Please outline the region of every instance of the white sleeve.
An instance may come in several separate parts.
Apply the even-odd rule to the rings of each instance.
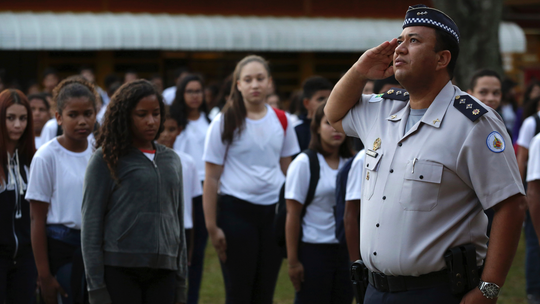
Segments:
[[[348,178],[347,182],[346,191],[345,201],[360,200],[361,198],[362,181],[363,173],[362,174],[365,155],[365,150],[361,150],[352,162],[350,170],[348,174]]]
[[[529,151],[529,157],[528,161],[526,181],[529,182],[540,179],[540,134],[532,139]]]
[[[281,157],[287,157],[298,154],[300,151],[301,153],[300,148],[298,142],[297,136],[292,122],[288,114],[286,114],[288,123],[287,128],[285,134],[284,143],[281,152]]]
[[[310,176],[309,158],[305,153],[301,153],[292,161],[287,171],[286,181],[285,186],[285,199],[289,199],[298,201],[299,203],[304,204],[309,186]]]
[[[190,181],[191,187],[192,198],[203,195],[201,183],[198,177],[198,171],[194,162],[190,162],[190,170],[191,174],[190,174],[192,177]],[[186,182],[185,179],[184,182]]]
[[[377,96],[375,95],[362,95],[362,96],[358,103],[354,107],[350,109],[342,120],[342,126],[344,131],[347,136],[362,138],[365,131],[370,124],[371,126],[370,122],[373,117],[368,113],[370,101],[371,99]],[[382,98],[376,97],[379,99],[378,103],[382,102]]]
[[[50,204],[53,193],[53,186],[55,182],[55,176],[52,162],[46,159],[39,156],[34,156],[30,168],[30,172],[28,180],[28,186],[25,198],[27,201],[33,200],[48,203]]]
[[[518,145],[523,147],[529,149],[531,141],[535,134],[534,135],[536,128],[536,123],[533,117],[532,116],[525,119],[525,120],[522,125],[520,130],[518,140],[517,138],[517,143]]]
[[[55,118],[48,120],[47,122],[44,126],[41,133],[42,143],[44,144],[51,140],[51,139],[55,138],[58,130],[58,126],[57,122]]]
[[[221,136],[221,125],[222,117],[219,113],[218,115],[211,123],[207,131],[203,156],[203,161],[219,165],[224,165],[225,157],[227,149],[227,144],[223,143]]]

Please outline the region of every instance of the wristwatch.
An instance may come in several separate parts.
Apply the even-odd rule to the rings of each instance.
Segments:
[[[496,299],[500,291],[500,287],[497,284],[488,282],[484,282],[484,281],[480,279],[478,289],[482,292],[483,296],[489,299]]]

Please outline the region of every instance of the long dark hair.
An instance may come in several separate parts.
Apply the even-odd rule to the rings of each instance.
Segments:
[[[0,179],[3,178],[7,183],[7,181],[4,169],[8,164],[7,147],[8,137],[6,123],[6,119],[7,109],[13,105],[18,104],[24,106],[27,111],[27,123],[26,128],[18,142],[17,148],[20,162],[26,166],[30,166],[31,161],[36,150],[34,138],[32,112],[28,101],[25,95],[21,91],[13,89],[6,89],[0,93],[0,172]]]
[[[538,104],[540,99],[538,97],[533,99],[531,99],[530,95],[532,91],[536,86],[540,87],[540,83],[537,79],[533,79],[529,84],[526,89],[524,94],[523,107],[523,119],[524,119],[538,112]]]
[[[165,118],[165,107],[162,96],[150,82],[144,79],[140,79],[122,85],[112,97],[106,112],[103,125],[99,132],[96,143],[96,148],[101,147],[104,159],[114,180],[118,182],[116,172],[119,158],[128,154],[132,147],[132,141],[131,126],[132,122],[131,113],[142,98],[154,95],[157,97],[160,107],[160,127],[155,139],[159,138],[160,133],[163,131]]]
[[[320,136],[319,129],[321,125],[322,118],[325,116],[324,111],[324,106],[326,105],[326,101],[318,107],[313,116],[312,121],[310,127],[311,135],[311,139],[309,145],[309,149],[312,149],[325,156],[328,156],[330,153],[324,150],[322,144]],[[338,153],[340,157],[345,158],[349,158],[353,156],[348,138],[346,138],[340,146]]]
[[[180,129],[184,130],[188,122],[188,116],[190,111],[187,107],[184,96],[185,94],[186,88],[189,82],[195,81],[199,82],[201,86],[202,102],[198,110],[209,122],[207,105],[205,100],[204,91],[204,84],[202,79],[197,75],[192,75],[184,77],[177,87],[176,94],[175,98],[170,108],[171,115],[179,124]]]
[[[263,65],[267,72],[270,78],[270,69],[266,60],[259,56],[251,55],[244,58],[237,64],[233,74],[231,89],[231,95],[228,102],[223,109],[223,114],[224,126],[221,138],[223,143],[232,143],[234,136],[234,132],[238,129],[238,136],[241,134],[245,127],[245,119],[247,116],[247,111],[245,106],[243,97],[237,86],[237,81],[239,81],[242,69],[249,63],[253,62],[257,62]]]

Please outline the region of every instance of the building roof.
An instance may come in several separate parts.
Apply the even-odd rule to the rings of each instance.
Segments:
[[[0,50],[160,50],[203,51],[280,51],[303,52],[351,52],[364,51],[396,36],[401,32],[402,20],[390,19],[305,18],[279,17],[236,17],[189,15],[114,13],[29,13],[0,12]],[[510,22],[502,22],[499,29],[500,46],[501,52],[524,52],[526,48],[525,34],[519,26]]]

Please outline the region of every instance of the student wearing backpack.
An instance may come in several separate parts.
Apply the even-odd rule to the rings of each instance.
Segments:
[[[343,173],[347,175],[346,186],[346,192],[344,198],[345,207],[344,216],[344,230],[346,238],[350,261],[352,262],[361,259],[359,248],[360,248],[359,222],[361,193],[364,161],[365,161],[365,150],[361,150],[353,159],[349,171]],[[341,169],[338,174],[342,174]]]
[[[233,83],[230,101],[223,110],[211,123],[206,137],[204,159],[206,163],[206,175],[203,194],[203,202],[206,224],[211,241],[217,252],[220,260],[226,288],[226,303],[243,304],[254,303],[271,304],[279,270],[281,265],[282,256],[273,235],[273,225],[274,213],[280,189],[285,179],[284,175],[291,161],[291,156],[299,152],[297,138],[289,119],[283,111],[272,108],[264,102],[271,83],[270,69],[266,61],[258,56],[247,56],[238,63],[233,75]]]
[[[336,235],[336,221],[334,213],[335,201],[336,177],[339,169],[352,154],[344,134],[336,131],[328,122],[324,114],[324,103],[315,111],[311,126],[311,140],[309,148],[316,151],[320,166],[319,178],[313,199],[308,207],[304,207],[310,182],[309,159],[305,153],[298,155],[289,167],[285,188],[285,198],[287,202],[287,211],[286,234],[289,275],[296,291],[296,304],[309,303],[351,303],[353,295],[352,290],[352,285],[349,278],[349,265],[347,249],[344,243],[340,243]]]

